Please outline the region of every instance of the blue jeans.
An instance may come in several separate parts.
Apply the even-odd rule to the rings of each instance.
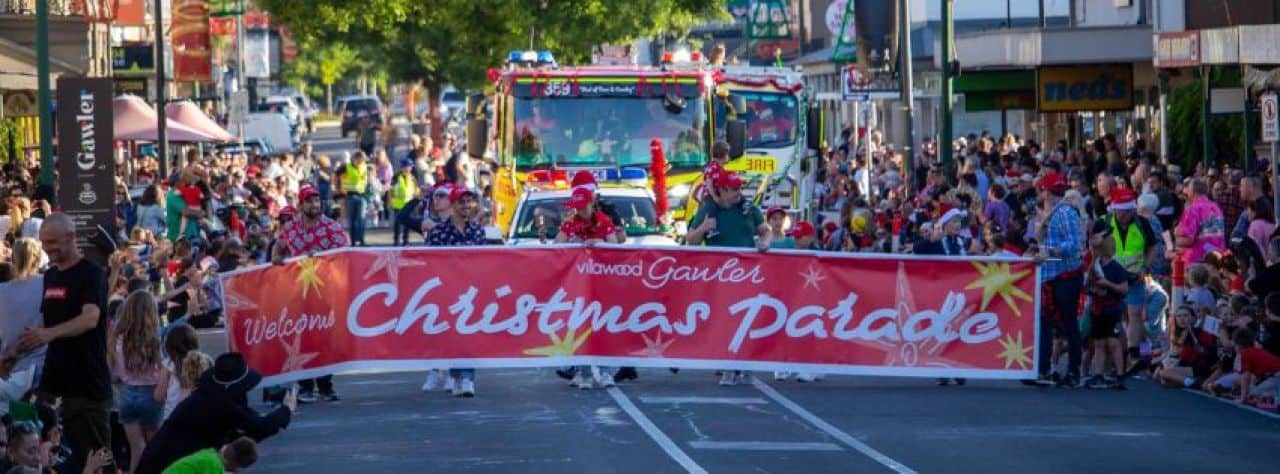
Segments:
[[[475,381],[475,369],[449,369],[449,376],[460,380],[468,380]]]
[[[1054,324],[1053,315],[1042,313],[1039,341],[1038,368],[1040,376],[1046,376],[1051,372],[1052,362],[1053,342],[1055,335],[1065,338],[1068,343],[1068,356],[1069,360],[1068,375],[1079,377],[1082,357],[1082,342],[1079,324],[1079,298],[1083,289],[1082,277],[1078,275],[1073,277],[1058,277],[1049,282],[1053,306],[1058,315],[1060,324]]]
[[[362,196],[354,195],[348,195],[346,199],[347,205],[347,217],[351,243],[354,246],[361,246],[365,245],[364,235],[365,237],[365,200]]]

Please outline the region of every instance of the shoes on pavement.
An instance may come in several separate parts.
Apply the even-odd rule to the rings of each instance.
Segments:
[[[809,373],[799,373],[796,377],[796,381],[802,383],[814,382],[819,379],[815,374]]]
[[[1099,375],[1093,375],[1085,380],[1083,384],[1084,388],[1091,389],[1106,388],[1107,383],[1103,376]]]
[[[773,381],[783,381],[788,380],[791,376],[791,372],[779,371],[775,371],[773,374]]]
[[[309,391],[300,391],[297,396],[298,403],[303,404],[309,404],[317,402],[317,397],[313,392]]]
[[[730,371],[723,371],[720,378],[719,382],[718,382],[720,386],[736,386],[739,381],[739,376],[734,373]]]
[[[607,388],[615,386],[615,379],[612,373],[597,366],[591,366],[591,379],[599,387]]]
[[[579,388],[584,390],[591,389],[593,385],[593,383],[586,374],[579,371],[571,383],[571,387]]]
[[[1072,375],[1067,375],[1061,379],[1057,385],[1058,388],[1073,389],[1085,387],[1085,386],[1078,376]]]
[[[337,402],[342,400],[335,390],[334,392],[325,393],[321,393],[319,397],[322,400],[328,402]]]
[[[621,382],[629,380],[634,380],[638,379],[638,372],[635,367],[620,367],[613,377],[616,382]]]
[[[458,383],[457,379],[451,376],[444,376],[444,382],[443,391],[454,393],[457,388]]]
[[[436,370],[429,371],[423,384],[421,390],[425,392],[437,391],[442,389],[444,385],[444,378],[443,374]]]
[[[936,382],[938,386],[946,386],[950,384],[951,380],[952,379],[946,378],[938,378]]]
[[[559,377],[563,379],[572,381],[575,377],[577,372],[576,367],[569,367],[571,368],[559,369],[555,370],[555,374]]]
[[[475,385],[473,380],[469,379],[463,379],[458,385],[458,389],[453,392],[455,396],[466,398],[470,398],[475,396]]]

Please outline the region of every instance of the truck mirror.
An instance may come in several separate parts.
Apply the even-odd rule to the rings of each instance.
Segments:
[[[807,134],[806,139],[807,148],[811,150],[820,150],[823,142],[823,136],[825,129],[823,121],[823,110],[815,104],[809,107],[807,113],[807,125],[806,130]]]
[[[483,94],[475,94],[468,96],[466,104],[466,112],[469,117],[475,117],[477,118],[483,116],[484,112],[484,106],[486,98]]]
[[[467,154],[473,157],[482,157],[487,147],[488,131],[488,127],[487,120],[483,118],[468,118],[466,132],[467,140]]]
[[[741,157],[745,153],[746,130],[746,125],[744,121],[740,120],[730,120],[726,122],[726,140],[729,145],[730,152],[729,155],[730,159]]]

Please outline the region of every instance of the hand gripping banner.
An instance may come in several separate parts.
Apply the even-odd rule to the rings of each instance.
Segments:
[[[1034,377],[1039,313],[1038,268],[1029,260],[820,253],[777,251],[762,253],[712,249],[599,246],[524,247],[340,249],[276,266],[259,266],[223,275],[229,349],[240,352],[273,383],[354,370],[420,370],[449,367],[555,367],[587,364],[626,366],[802,371],[839,374],[1013,379]]]

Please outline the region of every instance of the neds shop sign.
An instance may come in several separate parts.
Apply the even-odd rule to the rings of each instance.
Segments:
[[[1067,112],[1130,109],[1133,105],[1133,76],[1132,65],[1088,65],[1043,67],[1037,70],[1037,81],[1038,109],[1042,112]]]

